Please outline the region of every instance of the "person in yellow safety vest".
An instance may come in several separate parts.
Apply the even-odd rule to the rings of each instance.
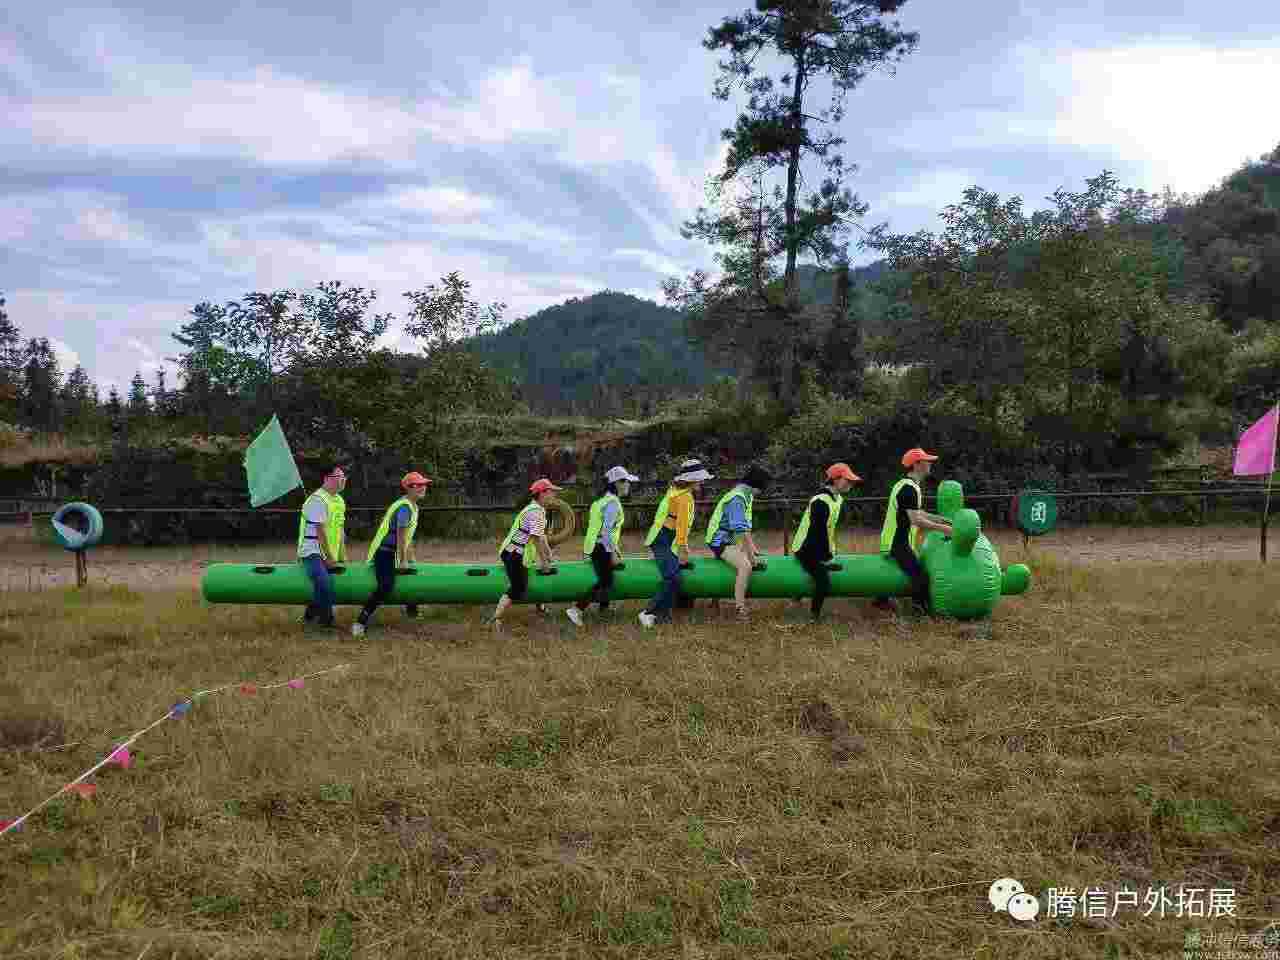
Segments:
[[[605,477],[606,486],[602,495],[594,501],[590,509],[583,547],[584,556],[591,561],[597,582],[588,593],[566,609],[566,616],[577,626],[582,626],[584,612],[596,601],[602,614],[608,612],[614,568],[623,564],[620,538],[626,518],[620,499],[629,495],[631,483],[640,480],[624,467],[616,466],[608,470]]]
[[[418,504],[432,481],[418,472],[410,472],[401,479],[404,495],[392,503],[385,513],[369,547],[367,558],[372,565],[376,579],[376,588],[366,602],[352,628],[353,637],[363,637],[374,611],[392,594],[398,568],[414,562],[413,540],[418,521]],[[406,604],[405,611],[409,617],[416,618],[418,612],[416,604]]]
[[[736,569],[735,600],[738,619],[744,621],[749,619],[745,598],[749,580],[759,552],[752,538],[752,510],[755,495],[770,486],[772,481],[768,473],[758,466],[752,466],[742,481],[724,495],[717,504],[709,521],[705,541],[715,556]]]
[[[315,623],[325,629],[334,628],[334,592],[330,570],[345,560],[345,502],[341,494],[347,479],[342,466],[335,466],[323,479],[321,487],[314,491],[304,503],[299,520],[297,555],[313,585],[313,601],[307,607],[301,620],[303,624]]]
[[[932,530],[951,536],[953,526],[944,518],[924,512],[922,484],[938,458],[920,448],[913,448],[904,454],[901,464],[909,473],[896,482],[890,492],[880,540],[880,552],[894,560],[912,581],[912,601],[917,613],[928,614],[930,610],[930,586],[928,576],[917,556],[920,542],[919,530]],[[888,610],[896,609],[889,597],[882,597],[875,601],[874,606]]]
[[[502,616],[511,603],[522,601],[527,594],[528,584],[528,567],[536,562],[542,572],[549,573],[554,559],[546,533],[547,524],[546,505],[561,488],[544,477],[533,483],[530,488],[532,499],[517,514],[507,535],[500,546],[500,557],[509,579],[509,588],[500,599],[492,615],[486,618],[486,623],[500,629]]]
[[[680,570],[682,564],[688,563],[688,536],[692,527],[695,506],[694,499],[703,482],[714,478],[698,459],[688,459],[681,465],[681,473],[674,477],[671,485],[659,503],[645,542],[651,549],[663,579],[658,593],[638,618],[643,627],[650,628],[659,623],[671,623],[671,613],[680,591]]]
[[[836,527],[843,507],[843,497],[853,483],[861,480],[846,463],[832,464],[826,471],[827,483],[821,491],[811,498],[796,530],[791,547],[793,555],[814,581],[815,585],[811,603],[811,615],[815,623],[819,621],[823,604],[830,591],[830,574],[826,565],[837,553]]]

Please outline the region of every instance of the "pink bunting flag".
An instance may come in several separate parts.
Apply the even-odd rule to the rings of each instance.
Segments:
[[[1280,424],[1280,405],[1277,405],[1246,430],[1242,435],[1237,445],[1233,470],[1233,474],[1238,476],[1270,475],[1275,469],[1275,463],[1277,439],[1277,429]]]
[[[245,695],[255,695],[258,691],[256,684],[246,682],[240,685],[240,692]]]
[[[293,689],[302,689],[304,686],[304,680],[301,678],[296,678],[288,681],[287,686]]]
[[[0,819],[0,831],[5,831],[12,827],[14,832],[20,831],[24,825],[19,820],[11,819]]]
[[[90,783],[79,783],[69,786],[69,792],[75,793],[83,799],[88,799],[94,797],[97,791],[97,785]]]
[[[133,762],[133,758],[127,747],[121,747],[114,752],[109,759],[110,763],[117,765],[123,769],[129,769]]]

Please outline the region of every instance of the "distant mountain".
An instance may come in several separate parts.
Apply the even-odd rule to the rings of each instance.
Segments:
[[[627,294],[607,290],[585,298],[574,298],[515,322],[496,333],[475,338],[472,348],[495,368],[519,382],[525,399],[535,411],[550,414],[642,413],[655,402],[670,395],[696,391],[712,382],[719,372],[710,367],[701,348],[689,342],[682,313]]]
[[[834,299],[835,271],[807,264],[802,264],[797,267],[797,285],[801,294],[819,305],[829,305]],[[888,270],[886,262],[881,260],[868,265],[850,269],[850,288],[869,285],[880,279]]]
[[[473,339],[472,348],[488,363],[520,384],[524,400],[540,414],[645,415],[655,403],[669,396],[700,390],[728,371],[714,368],[699,345],[689,340],[681,312],[623,293],[608,290],[583,298],[574,298],[519,320],[497,332]],[[831,304],[834,294],[834,272],[803,264],[798,269],[798,284],[802,297],[820,305]],[[851,269],[851,287],[872,283],[886,271],[882,262]]]

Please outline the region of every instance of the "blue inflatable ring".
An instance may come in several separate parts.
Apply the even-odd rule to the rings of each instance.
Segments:
[[[52,524],[55,536],[62,547],[70,551],[77,552],[82,551],[98,543],[102,537],[104,526],[102,517],[99,511],[91,505],[80,502],[73,502],[64,505],[56,511],[52,518]]]

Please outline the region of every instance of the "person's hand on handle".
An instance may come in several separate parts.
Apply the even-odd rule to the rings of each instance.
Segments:
[[[687,546],[683,546],[679,548],[678,555],[678,562],[682,564],[689,564],[689,554]]]

